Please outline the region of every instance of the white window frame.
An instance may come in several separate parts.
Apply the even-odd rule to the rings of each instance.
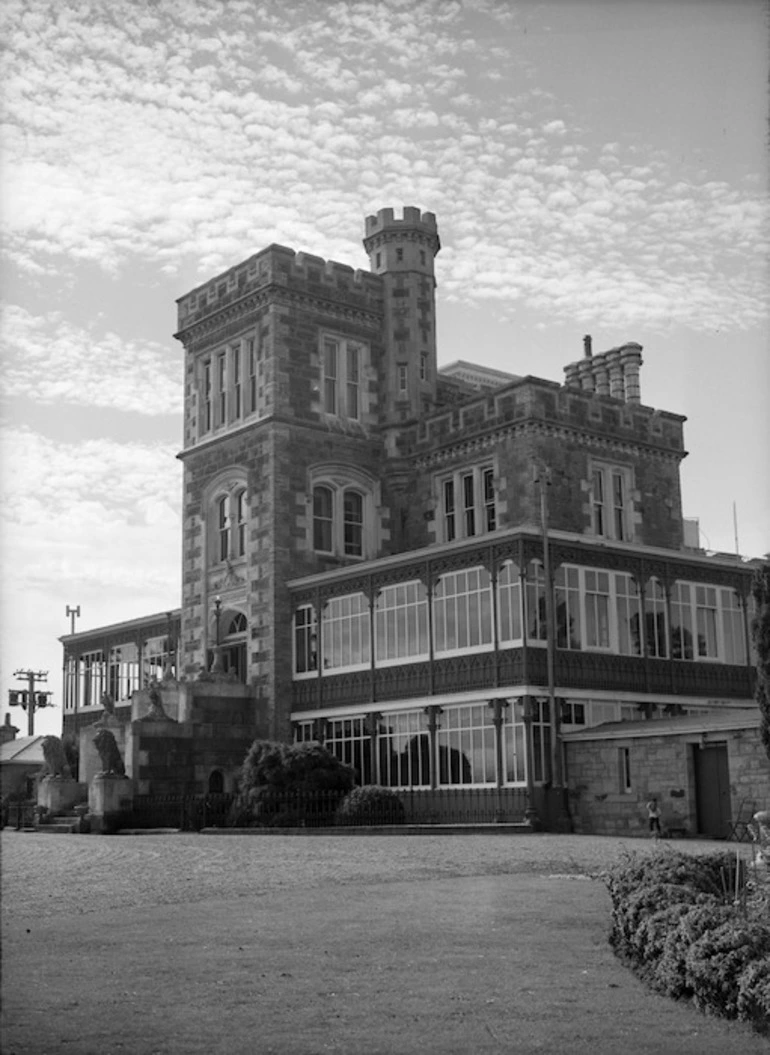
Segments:
[[[318,627],[315,606],[310,603],[297,606],[294,613],[292,642],[293,648],[293,675],[294,679],[313,678],[318,676]],[[298,669],[301,657],[303,662],[303,669]]]
[[[433,622],[434,654],[436,658],[489,651],[494,648],[493,629],[493,606],[495,602],[492,590],[492,582],[487,569],[481,566],[473,566],[442,574],[433,592]],[[466,644],[447,645],[450,635],[450,626],[455,630],[455,642],[460,641],[460,628],[465,625],[464,641],[477,635],[477,641]],[[444,593],[440,590],[445,585],[458,587],[454,592]],[[461,589],[463,578],[467,589]],[[443,640],[438,639],[443,627]],[[484,575],[487,581],[483,582]]]
[[[669,648],[671,658],[678,661],[746,665],[745,635],[742,631],[742,606],[734,590],[712,584],[676,580],[671,587],[671,612]],[[691,636],[690,649],[691,655],[686,655],[684,637],[680,644],[680,655],[674,657],[674,632],[681,628],[678,619],[682,620],[681,625]],[[731,658],[736,638],[740,643],[740,659]],[[700,652],[703,640],[708,651]]]
[[[591,460],[589,468],[591,523],[590,533],[598,537],[602,537],[618,541],[633,541],[632,507],[633,473],[631,467]],[[620,502],[618,502],[618,488],[620,488]]]
[[[427,589],[419,579],[381,587],[375,600],[374,615],[375,665],[379,668],[428,659],[429,653],[429,614]]]
[[[370,611],[369,602],[363,593],[358,592],[328,599],[322,608],[320,622],[320,660],[325,673],[341,673],[369,668],[371,664]],[[356,653],[360,654],[360,660],[351,661]]]
[[[524,614],[522,602],[522,594],[521,573],[518,565],[513,560],[503,562],[498,571],[497,580],[498,629],[499,647],[515,647],[522,645],[524,634]],[[506,626],[510,626],[511,632],[507,632]]]
[[[216,488],[209,504],[209,527],[208,548],[210,565],[218,565],[231,562],[245,560],[247,552],[248,498],[247,488],[244,483],[238,483],[226,489]]]
[[[379,488],[375,480],[365,473],[351,466],[341,465],[327,465],[311,468],[308,477],[307,508],[307,544],[310,552],[351,561],[365,560],[375,555],[378,545],[376,513],[379,501]],[[316,547],[316,491],[319,487],[329,491],[331,504],[329,522],[330,548]],[[353,494],[360,499],[360,523],[351,517],[351,507],[345,497]],[[360,536],[360,552],[355,552],[354,535]]]
[[[368,347],[360,340],[351,339],[325,331],[321,336],[319,353],[321,402],[323,413],[329,416],[354,421],[361,421],[367,408],[366,394],[364,382],[368,365]]]
[[[494,463],[484,463],[477,466],[463,468],[436,478],[437,507],[440,511],[438,522],[440,526],[440,541],[445,542],[480,536],[496,530],[498,524]]]

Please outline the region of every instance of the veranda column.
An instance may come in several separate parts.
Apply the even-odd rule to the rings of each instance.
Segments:
[[[378,785],[381,783],[380,762],[378,746],[379,724],[382,720],[382,713],[374,712],[367,715],[366,719],[370,741],[371,761],[371,773],[372,783]]]
[[[528,805],[525,810],[525,821],[534,827],[539,823],[538,813],[535,803],[534,772],[534,754],[532,734],[533,717],[534,717],[532,697],[528,695],[523,698],[523,717],[525,736],[525,755],[527,798]]]
[[[437,742],[437,735],[440,724],[438,719],[442,711],[441,707],[434,705],[430,705],[424,709],[428,719],[429,747],[430,755],[429,759],[430,769],[430,783],[431,789],[435,790],[438,786],[438,778],[437,765],[438,761]]]

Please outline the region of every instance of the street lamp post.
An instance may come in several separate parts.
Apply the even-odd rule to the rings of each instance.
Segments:
[[[215,644],[214,655],[210,673],[219,674],[223,673],[223,666],[220,639],[221,599],[218,595],[215,599],[214,609],[215,621]]]

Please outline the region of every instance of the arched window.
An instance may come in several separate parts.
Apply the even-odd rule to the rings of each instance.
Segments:
[[[376,481],[356,466],[340,465],[323,465],[310,470],[308,484],[308,520],[312,520],[312,534],[309,538],[313,551],[342,558],[360,559],[373,556],[377,553],[376,512],[379,495]]]
[[[208,792],[212,794],[220,794],[224,792],[224,776],[221,770],[215,769],[210,774],[208,782]]]
[[[245,487],[230,483],[226,492],[220,491],[214,495],[210,508],[209,527],[209,550],[211,562],[220,563],[244,557],[246,553],[247,525],[248,521],[248,497]]]
[[[313,546],[316,551],[325,552],[333,552],[333,491],[327,486],[316,486],[313,491]]]
[[[247,628],[247,618],[241,613],[235,613],[229,621],[224,630],[224,637],[244,633]]]

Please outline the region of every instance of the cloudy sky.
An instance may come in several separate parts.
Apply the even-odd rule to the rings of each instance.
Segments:
[[[384,206],[414,205],[437,213],[443,247],[437,262],[439,364],[460,358],[562,381],[564,365],[582,356],[582,335],[592,333],[595,352],[633,339],[643,345],[642,402],[687,415],[683,492],[686,515],[698,517],[707,549],[734,551],[734,502],[741,552],[756,556],[770,550],[767,129],[768,15],[765,0],[290,0],[5,0],[0,9],[4,41],[2,159],[2,554],[0,673],[3,702],[17,668],[45,669],[60,705],[60,635],[68,631],[65,605],[81,605],[81,630],[179,605],[182,359],[175,332],[175,298],[273,241],[364,268],[363,216]],[[59,731],[61,709],[41,713],[37,731]],[[27,718],[17,710],[12,715],[25,734]]]

